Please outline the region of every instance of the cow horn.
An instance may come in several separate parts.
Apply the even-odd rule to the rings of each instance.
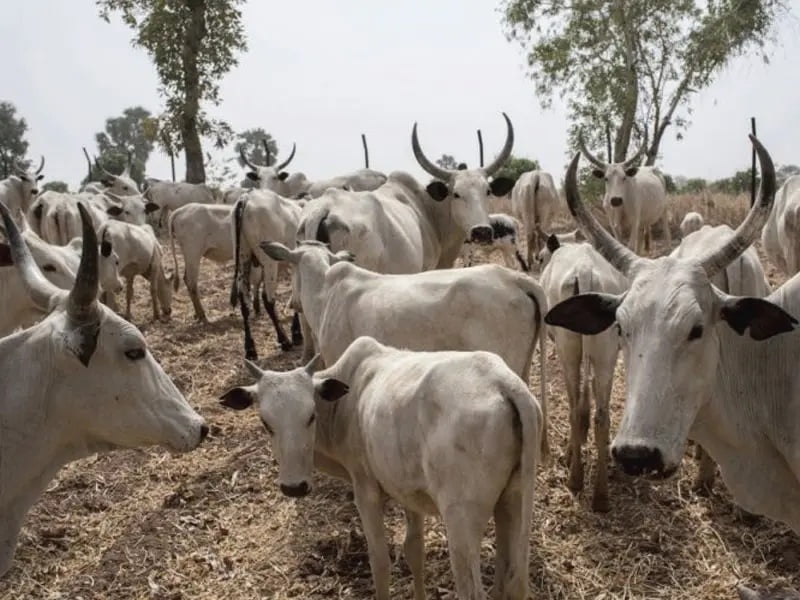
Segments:
[[[286,160],[275,167],[276,171],[279,172],[286,168],[290,164],[293,159],[295,155],[296,149],[296,145],[294,142],[293,145],[292,150],[289,156]]]
[[[312,358],[304,367],[305,372],[309,375],[313,375],[317,371],[323,366],[323,362],[321,359],[321,355],[317,352]]]
[[[82,224],[82,254],[74,285],[69,294],[67,309],[69,317],[76,322],[81,323],[90,321],[96,308],[96,300],[98,292],[99,271],[98,256],[98,239],[89,214],[84,204],[79,201],[78,208]]]
[[[35,172],[36,175],[39,175],[42,171],[45,165],[45,159],[43,155],[40,158],[40,162],[39,166]]]
[[[493,175],[501,168],[511,155],[514,142],[514,132],[512,124],[507,114],[504,111],[502,114],[506,122],[507,130],[507,134],[505,143],[500,153],[490,165],[482,169],[483,173],[488,177]]]
[[[115,179],[117,178],[117,175],[115,175],[108,171],[106,169],[101,163],[98,157],[94,157],[96,167],[99,169],[108,177]]]
[[[258,167],[247,158],[245,154],[242,146],[240,146],[239,149],[240,157],[244,164],[254,171],[257,171]]]
[[[626,276],[631,272],[632,268],[640,259],[637,255],[614,238],[600,225],[584,204],[580,198],[577,181],[577,174],[580,152],[573,157],[566,174],[565,189],[567,202],[570,212],[578,224],[600,253],[619,271]]]
[[[35,262],[21,233],[4,203],[0,201],[0,212],[8,240],[13,261],[31,300],[39,309],[45,311],[49,309],[50,301],[60,290],[46,279]]]
[[[88,153],[85,147],[82,147],[82,149],[87,161],[87,182],[92,180],[92,167],[90,158]]]
[[[453,171],[440,167],[431,162],[424,154],[419,143],[417,131],[417,124],[415,121],[412,131],[412,147],[416,160],[423,169],[435,178],[445,181],[449,181],[452,177]]]
[[[625,161],[623,167],[626,169],[632,167],[641,157],[644,153],[646,149],[646,142],[643,141],[635,155]]]
[[[700,261],[709,278],[723,270],[733,261],[749,248],[759,234],[771,211],[774,202],[776,187],[776,178],[775,169],[770,155],[758,139],[750,133],[749,137],[757,153],[761,170],[761,181],[757,200],[753,205],[745,219],[736,230],[733,235],[724,245],[703,257]]]
[[[265,164],[267,167],[270,166],[271,160],[271,154],[269,148],[268,142],[266,138],[262,138],[262,143],[264,148],[265,154]]]
[[[126,165],[122,173],[123,176],[130,177],[130,174],[133,160],[132,151],[128,149],[126,152],[127,156],[127,160]]]
[[[596,167],[604,171],[606,170],[607,164],[600,160],[589,151],[586,146],[583,137],[581,128],[578,134],[579,147],[584,156]]]

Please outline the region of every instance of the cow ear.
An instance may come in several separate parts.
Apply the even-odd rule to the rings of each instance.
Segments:
[[[110,215],[115,217],[120,215],[123,213],[123,209],[120,206],[112,205],[107,208],[106,212]]]
[[[514,186],[514,181],[506,177],[500,177],[492,180],[490,184],[490,189],[493,195],[499,197],[505,196],[511,191]]]
[[[156,204],[151,202],[147,202],[145,205],[145,214],[149,214],[159,210],[161,208]]]
[[[296,249],[293,250],[278,242],[266,241],[260,243],[260,247],[265,254],[274,260],[279,261],[285,261],[294,264],[298,264],[303,252]]]
[[[243,410],[252,406],[254,399],[254,389],[252,385],[247,387],[235,387],[225,392],[220,398],[220,404],[228,408],[236,410]]]
[[[444,200],[448,196],[449,192],[448,186],[443,182],[438,180],[434,180],[425,188],[428,193],[435,201],[440,202]]]
[[[251,171],[246,173],[246,177],[249,179],[253,181],[259,181],[260,179],[259,175],[255,172]]]
[[[545,316],[545,321],[548,325],[561,327],[583,335],[595,335],[608,329],[616,320],[616,311],[624,296],[599,293],[587,293],[574,296],[555,305]]]
[[[556,250],[560,248],[560,242],[555,234],[552,234],[547,238],[546,245],[551,254],[555,252]]]
[[[106,258],[110,256],[112,251],[112,247],[111,243],[106,240],[103,240],[100,247],[100,252],[102,256]]]
[[[43,179],[45,175],[41,174],[36,177],[36,181],[39,181]]]
[[[0,242],[0,267],[9,266],[14,265],[9,245],[5,243]]]
[[[596,178],[600,179],[604,179],[605,177],[605,171],[600,169],[596,168],[592,170],[592,175]]]
[[[278,179],[282,181],[284,181],[288,178],[289,174],[289,173],[285,171],[281,171],[278,175]]]
[[[334,378],[326,378],[314,382],[314,388],[318,395],[325,400],[334,402],[349,392],[349,386],[346,384]]]
[[[467,170],[468,167],[467,164],[462,162],[457,165],[457,170]]]
[[[629,177],[633,177],[637,174],[638,170],[638,167],[631,167],[625,170],[625,175]]]
[[[797,327],[798,321],[778,306],[761,298],[724,296],[720,311],[720,318],[725,321],[737,334],[742,335],[749,328],[751,338],[757,341],[765,340],[779,334],[794,331]]]

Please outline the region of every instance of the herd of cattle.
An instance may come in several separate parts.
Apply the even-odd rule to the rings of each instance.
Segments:
[[[703,226],[703,216],[689,212],[681,222],[681,244],[670,249],[668,199],[659,169],[635,166],[642,152],[622,163],[605,164],[580,145],[596,176],[606,181],[603,203],[613,233],[607,232],[581,201],[576,180],[580,153],[571,160],[565,179],[566,203],[579,228],[567,234],[552,234],[552,218],[562,202],[551,175],[540,170],[524,174],[515,182],[495,175],[511,154],[515,131],[504,113],[508,133],[502,150],[488,167],[445,169],[431,162],[421,150],[415,123],[410,141],[418,164],[434,178],[425,186],[405,172],[381,173],[368,169],[317,183],[285,171],[296,151],[275,167],[258,165],[241,155],[256,189],[235,188],[218,194],[206,186],[150,180],[141,192],[127,170],[87,184],[76,194],[38,191],[45,160],[35,171],[22,169],[0,183],[0,208],[7,242],[0,243],[0,481],[0,574],[8,572],[25,515],[63,464],[96,452],[158,444],[183,453],[197,447],[210,431],[149,352],[144,337],[129,321],[135,276],[149,280],[154,318],[169,318],[173,292],[179,289],[176,242],[184,258],[183,278],[198,320],[207,321],[198,288],[200,259],[234,263],[230,301],[242,311],[246,368],[255,383],[225,391],[220,403],[237,411],[256,405],[279,465],[278,484],[286,496],[308,495],[314,467],[350,482],[363,525],[377,598],[389,599],[390,562],[382,515],[382,499],[390,496],[405,509],[407,528],[404,548],[417,600],[424,598],[423,515],[439,514],[445,526],[457,597],[484,598],[479,561],[484,526],[494,516],[497,536],[494,598],[522,599],[528,596],[529,534],[537,469],[549,459],[545,346],[550,338],[561,364],[569,400],[568,487],[576,493],[584,487],[582,448],[588,438],[593,394],[596,470],[591,507],[609,511],[608,464],[610,457],[629,475],[666,478],[678,470],[689,439],[698,444],[698,486],[710,488],[717,471],[741,508],[784,522],[800,534],[800,371],[794,361],[800,350],[796,316],[800,314],[799,276],[772,291],[753,245],[760,232],[767,256],[791,277],[800,269],[800,177],[790,178],[776,194],[775,168],[767,150],[751,135],[763,174],[757,200],[739,228]],[[284,351],[303,343],[303,366],[284,373],[260,368],[250,317],[262,301]],[[609,403],[619,349],[625,363],[626,401],[620,428],[610,440]],[[281,270],[291,272],[293,323],[287,336],[274,302]],[[459,255],[469,264],[477,247],[501,248],[507,263],[453,268]],[[661,220],[671,254],[649,259],[651,227]],[[171,272],[148,214],[167,229],[173,260]],[[487,213],[490,196],[509,197],[513,216]],[[539,394],[529,391],[530,368],[538,345]],[[127,309],[119,317],[115,299],[125,280]],[[524,230],[527,258],[517,248],[518,227]]]

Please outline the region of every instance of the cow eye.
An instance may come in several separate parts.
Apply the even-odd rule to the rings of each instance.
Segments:
[[[487,196],[490,196],[491,194],[491,189],[487,188],[486,193]]]
[[[270,435],[274,435],[272,428],[269,425],[262,417],[261,421],[264,428],[267,432]]]
[[[309,427],[314,423],[316,418],[315,413],[312,413],[307,423],[308,428]]]
[[[145,350],[142,348],[138,348],[125,351],[125,355],[129,360],[134,361],[142,359],[145,357]]]
[[[454,192],[453,194],[454,198],[459,198],[461,197],[458,193]]]
[[[692,341],[701,338],[703,334],[703,325],[695,325],[690,331],[688,338],[689,341]]]
[[[56,270],[55,266],[51,264],[47,264],[43,265],[42,270],[46,272],[55,272]]]

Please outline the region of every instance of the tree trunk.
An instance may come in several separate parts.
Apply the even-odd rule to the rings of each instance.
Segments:
[[[199,111],[200,89],[200,77],[198,69],[198,56],[201,50],[202,41],[206,34],[205,11],[206,7],[205,0],[185,0],[190,12],[190,17],[186,27],[183,48],[184,94],[184,103],[181,124],[181,132],[186,162],[186,181],[190,183],[205,183],[205,173],[202,147],[197,125],[197,118]]]
[[[638,78],[635,60],[635,32],[631,30],[634,25],[626,17],[624,10],[624,2],[618,1],[613,12],[619,32],[623,38],[626,68],[625,80],[621,83],[626,87],[625,103],[622,109],[622,119],[615,138],[614,151],[614,162],[623,162],[626,158],[635,121],[639,93]]]

